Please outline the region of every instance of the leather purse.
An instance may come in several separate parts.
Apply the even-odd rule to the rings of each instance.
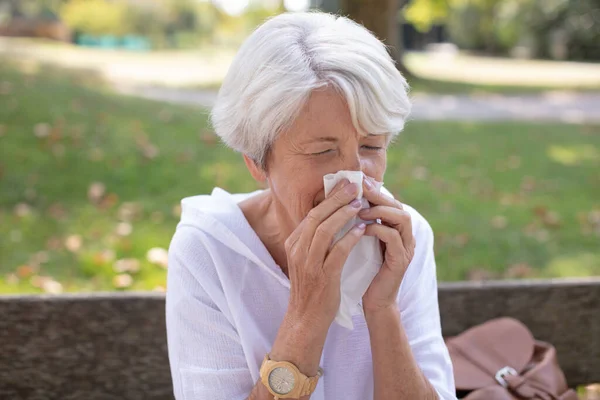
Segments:
[[[473,327],[456,336],[445,339],[453,365],[455,382],[458,397],[467,400],[522,400],[526,399],[547,400],[579,400],[576,392],[568,387],[565,376],[558,363],[555,347],[549,343],[537,340],[523,323],[513,318],[502,317],[494,319]]]

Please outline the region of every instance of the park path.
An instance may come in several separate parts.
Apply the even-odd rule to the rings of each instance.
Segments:
[[[600,92],[583,92],[551,91],[538,94],[504,95],[493,94],[463,95],[441,95],[416,93],[412,97],[413,103],[412,120],[496,121],[537,121],[574,123],[583,124],[587,123],[600,124]],[[197,90],[170,88],[153,86],[131,86],[117,85],[117,89],[122,93],[160,101],[198,106],[206,108],[211,108],[217,98],[217,92],[209,90]]]
[[[235,53],[230,49],[206,49],[195,51],[179,51],[135,53],[84,48],[63,44],[49,43],[17,38],[0,38],[0,56],[6,56],[22,60],[33,60],[69,68],[84,69],[99,74],[122,93],[156,100],[211,108],[216,98],[216,91],[188,89],[221,82]],[[451,95],[414,93],[412,120],[467,120],[484,121],[507,120],[545,121],[600,124],[600,91],[569,92],[565,91],[551,91],[535,94],[506,95],[492,94]],[[566,86],[600,87],[600,63],[583,63],[501,59],[442,53],[407,53],[406,58],[407,65],[420,76],[428,78],[473,83],[521,86],[535,85],[552,87],[559,83]]]

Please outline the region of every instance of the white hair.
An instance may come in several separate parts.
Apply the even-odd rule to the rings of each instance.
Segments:
[[[216,103],[211,112],[211,123],[217,135],[230,147],[247,155],[260,165],[264,166],[266,155],[273,142],[297,117],[313,90],[332,86],[347,102],[354,127],[361,134],[389,134],[393,137],[402,130],[411,108],[406,80],[397,69],[384,44],[364,27],[347,18],[320,12],[285,13],[269,19],[255,30],[241,46],[232,63],[222,84]]]

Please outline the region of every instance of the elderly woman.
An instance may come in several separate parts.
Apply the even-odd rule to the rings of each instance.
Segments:
[[[432,231],[427,221],[414,209],[379,190],[376,182],[383,181],[386,165],[386,150],[392,138],[402,130],[410,108],[406,81],[396,69],[383,44],[366,29],[348,19],[322,13],[280,14],[260,26],[242,45],[224,81],[211,116],[214,129],[227,145],[242,153],[251,176],[269,188],[245,194],[231,194],[217,187],[211,194],[183,199],[182,216],[170,245],[167,302],[168,349],[176,399],[187,400],[301,398],[315,400],[454,399],[455,395],[452,365],[441,334]],[[340,303],[341,275],[349,253],[365,237],[377,237],[383,260],[362,299],[359,313],[352,314],[353,330],[334,322]],[[362,192],[371,207],[362,209],[357,185],[344,179],[325,197],[323,176],[343,170],[364,173]],[[335,236],[349,221],[377,221],[369,224],[358,223],[337,241]]]

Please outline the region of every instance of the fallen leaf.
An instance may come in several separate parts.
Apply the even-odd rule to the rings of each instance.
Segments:
[[[59,237],[55,236],[53,236],[48,239],[46,243],[46,248],[49,250],[54,251],[59,250],[62,246],[62,242]]]
[[[546,226],[554,228],[559,227],[561,224],[561,219],[559,214],[553,211],[550,211],[544,216],[542,220]]]
[[[104,158],[104,153],[102,149],[97,147],[94,147],[90,152],[88,158],[90,161],[97,162],[102,161]]]
[[[65,242],[65,246],[67,250],[73,253],[74,253],[78,252],[81,248],[82,244],[82,239],[80,235],[71,235],[66,238]]]
[[[152,222],[157,224],[163,222],[164,220],[164,214],[159,211],[154,211],[153,213],[152,211],[150,218]]]
[[[167,269],[168,261],[168,253],[166,249],[155,247],[148,250],[146,257],[149,262],[160,266]]]
[[[193,156],[193,152],[189,150],[185,150],[177,155],[176,160],[179,163],[187,163],[191,161]]]
[[[455,236],[455,238],[454,238],[456,246],[461,248],[467,245],[470,240],[470,235],[466,233],[462,233]]]
[[[15,285],[19,283],[19,279],[17,275],[12,273],[6,276],[6,283],[10,285]]]
[[[526,192],[530,192],[534,190],[535,190],[536,184],[536,183],[535,179],[531,176],[524,176],[521,182],[521,190]]]
[[[548,212],[548,208],[544,206],[536,206],[533,210],[534,214],[539,217],[543,219]]]
[[[103,250],[94,254],[93,259],[94,264],[98,266],[104,265],[114,261],[115,257],[115,253],[113,250],[107,249],[108,250]]]
[[[521,159],[520,157],[515,155],[511,155],[508,159],[507,164],[508,168],[513,169],[518,169],[521,165]]]
[[[152,160],[156,158],[159,154],[160,152],[157,146],[151,143],[148,143],[141,148],[143,156],[148,159]]]
[[[45,276],[43,276],[35,275],[30,278],[30,284],[35,287],[41,289],[45,281],[46,281],[52,278]]]
[[[127,222],[120,222],[117,226],[115,230],[116,234],[120,236],[129,236],[132,232],[133,228],[131,224]]]
[[[55,144],[52,148],[52,153],[53,153],[55,157],[60,158],[64,157],[64,156],[66,152],[66,147],[62,144]]]
[[[422,166],[416,166],[412,171],[412,177],[417,180],[426,180],[428,176],[428,171],[426,167]]]
[[[91,202],[96,203],[100,202],[100,201],[104,195],[106,190],[106,188],[104,184],[100,182],[94,182],[89,186],[88,191],[88,198]]]
[[[49,124],[47,123],[39,123],[34,126],[34,135],[39,138],[44,138],[49,136],[51,132],[51,128]]]
[[[511,279],[516,279],[527,278],[533,276],[533,270],[531,266],[526,263],[518,263],[512,265],[508,267],[505,273],[505,277]]]
[[[118,274],[120,275],[116,275],[113,279],[113,285],[117,288],[126,288],[132,285],[133,281],[133,278],[128,274]]]
[[[134,273],[140,271],[140,261],[134,258],[126,258],[124,259],[120,259],[115,262],[113,266],[114,271],[119,273],[130,272]]]
[[[118,195],[114,193],[108,193],[102,200],[99,205],[101,208],[105,209],[110,208],[114,206],[118,203],[119,199]]]
[[[125,202],[120,205],[117,213],[120,220],[126,222],[130,222],[139,218],[143,212],[143,208],[140,203],[132,202]]]
[[[29,265],[22,265],[16,268],[16,274],[19,278],[24,279],[34,275],[37,271],[37,268],[35,268]]]
[[[49,294],[59,294],[63,292],[63,288],[62,284],[50,278],[48,279],[43,281],[41,287],[43,291]]]
[[[56,220],[63,220],[66,218],[67,214],[66,210],[62,204],[58,203],[51,204],[47,211],[51,218],[55,219]]]
[[[49,255],[47,251],[39,251],[31,256],[31,262],[35,264],[43,264],[48,262],[49,260]]]
[[[495,274],[486,269],[480,268],[476,268],[471,270],[470,270],[467,275],[467,279],[471,281],[481,281],[490,280],[495,278]]]
[[[182,211],[181,204],[177,204],[173,206],[172,212],[173,216],[179,218],[181,215]]]
[[[505,229],[508,223],[506,216],[499,215],[494,217],[493,217],[491,221],[491,225],[496,229]]]
[[[125,252],[123,253],[129,252],[132,248],[132,243],[130,239],[126,238],[120,238],[122,239],[117,242],[117,247],[120,252]]]
[[[210,131],[203,131],[201,132],[200,133],[200,139],[202,143],[210,147],[214,146],[218,141],[218,137],[217,136],[214,132]]]
[[[22,218],[23,217],[29,216],[31,213],[31,208],[28,204],[24,203],[19,203],[15,206],[14,211],[15,215]]]

